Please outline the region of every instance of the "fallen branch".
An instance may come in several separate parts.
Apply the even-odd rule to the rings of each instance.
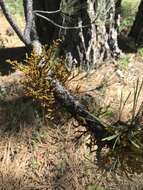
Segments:
[[[54,48],[52,47],[48,49],[47,55],[45,55],[44,49],[42,53],[41,50],[37,49],[37,45],[33,44],[34,52],[36,53],[31,54],[31,58],[30,56],[27,61],[27,65],[20,65],[19,63],[15,62],[10,62],[15,68],[19,70],[25,75],[25,79],[23,83],[25,87],[26,93],[27,95],[36,99],[40,101],[42,105],[46,106],[48,110],[52,110],[55,102],[55,100],[59,102],[61,106],[65,107],[79,123],[87,128],[97,140],[101,140],[101,139],[106,137],[109,136],[109,132],[107,131],[105,126],[101,123],[99,119],[86,110],[84,106],[80,103],[76,97],[69,92],[66,88],[66,82],[69,78],[70,74],[67,70],[64,65],[63,59],[58,59],[55,62],[56,58],[52,59],[55,53],[55,46]],[[40,79],[40,84],[39,82]]]
[[[48,76],[47,78],[50,82],[53,89],[54,87],[55,93],[56,98],[60,101],[61,105],[65,106],[72,115],[78,120],[78,116],[82,117],[86,123],[87,124],[87,128],[93,133],[98,140],[108,136],[109,134],[105,128],[105,127],[99,120],[99,119],[94,116],[89,112],[85,110],[83,106],[74,96],[70,94],[68,90],[67,90],[60,84],[58,80],[52,79],[52,78]]]

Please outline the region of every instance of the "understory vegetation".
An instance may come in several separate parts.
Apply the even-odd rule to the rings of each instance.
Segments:
[[[136,1],[127,0],[123,0],[122,3],[122,15],[121,22],[120,31],[124,31],[125,33],[128,32],[133,23],[135,15],[137,11],[137,8],[140,2],[141,1],[136,0]]]
[[[7,5],[12,14],[13,14],[15,18],[18,22],[19,23],[22,25],[24,14],[22,7],[23,2],[20,0],[11,1],[13,0],[7,0]]]
[[[121,48],[125,43],[126,49],[123,48],[119,55],[108,57],[109,49],[112,50],[112,46],[104,49],[101,48],[101,56],[104,63],[92,70],[85,70],[78,67],[77,60],[72,58],[72,51],[69,53],[67,48],[71,41],[69,36],[72,32],[61,40],[54,40],[48,44],[40,46],[40,53],[30,44],[30,53],[28,52],[25,59],[21,61],[6,60],[7,64],[11,67],[13,72],[6,76],[0,76],[0,135],[1,139],[0,144],[0,190],[64,190],[126,190],[141,190],[143,187],[142,179],[143,175],[143,77],[143,48],[131,38],[128,35],[133,24],[140,1],[123,0],[121,11],[121,22],[118,29],[119,33],[117,37],[121,42]],[[80,61],[88,61],[94,59],[90,54],[94,49],[94,43],[91,39],[88,49],[84,40],[86,28],[80,26],[79,33],[81,44],[77,45],[78,52],[81,57]],[[19,22],[23,24],[24,14],[22,7],[22,1],[7,0],[7,4],[10,10],[15,16]],[[0,49],[7,48],[5,41],[0,35]],[[66,49],[66,57],[60,52],[60,48]],[[103,46],[105,39],[97,44],[98,48]],[[68,61],[73,59],[72,66],[67,64]],[[69,40],[69,44],[63,43],[66,38]],[[101,33],[97,39],[103,38]],[[81,52],[80,45],[84,47]],[[87,49],[87,54],[82,53]]]

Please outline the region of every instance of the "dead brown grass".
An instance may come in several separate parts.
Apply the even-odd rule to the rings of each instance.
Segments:
[[[21,42],[13,31],[6,19],[3,15],[1,11],[0,13],[0,19],[1,23],[0,34],[0,39],[3,39],[4,45],[4,46],[8,48],[9,47],[16,47],[23,46],[23,43]],[[8,35],[8,31],[11,31],[12,35]],[[23,26],[22,27],[23,29]]]
[[[87,135],[79,139],[77,144],[76,138],[80,135],[80,131],[84,131],[83,127],[74,128],[76,122],[72,119],[65,121],[63,112],[53,120],[58,120],[60,121],[52,122],[47,120],[42,113],[42,109],[40,113],[30,99],[25,99],[21,98],[22,92],[22,88],[19,81],[20,75],[15,74],[5,77],[0,77],[0,84],[4,87],[5,92],[1,94],[0,111],[0,138],[0,190],[18,190],[22,189],[41,190],[53,190],[57,189],[74,190],[83,190],[102,189],[121,189],[125,190],[134,189],[141,190],[143,187],[141,170],[140,174],[132,173],[128,173],[128,177],[121,169],[116,170],[116,172],[109,172],[113,162],[108,159],[103,160],[106,149],[102,150],[101,157],[98,157],[97,151],[91,153],[87,145],[89,142],[89,136]],[[99,105],[103,107],[109,103],[111,104],[114,121],[116,119],[119,102],[121,89],[124,89],[125,94],[129,92],[133,87],[133,83],[128,79],[129,73],[124,72],[124,78],[119,77],[116,72],[116,67],[107,65],[102,67],[96,72],[88,76],[86,81],[84,78],[72,81],[70,85],[74,89],[78,83],[80,87],[79,92],[82,96],[85,92],[94,97],[102,97],[93,102],[94,101],[88,102],[88,110],[93,110]],[[127,118],[130,107],[130,103],[128,102],[124,117]],[[110,113],[107,118],[111,119]],[[133,82],[136,79],[132,78]]]
[[[132,174],[131,172],[126,174],[120,169],[116,170],[116,172],[109,172],[113,162],[109,159],[103,159],[108,149],[104,148],[99,158],[97,154],[97,146],[94,147],[95,151],[91,153],[88,147],[89,140],[89,136],[84,136],[76,143],[76,137],[80,135],[79,131],[84,131],[83,127],[75,128],[74,124],[77,122],[72,119],[66,121],[62,114],[55,118],[53,122],[46,120],[42,112],[33,106],[33,102],[31,100],[23,98],[23,90],[20,84],[21,74],[17,72],[8,76],[0,77],[0,86],[2,90],[0,93],[0,190],[85,190],[110,190],[139,190],[143,189],[142,174],[142,161],[139,166],[140,170],[138,174],[136,169]],[[123,90],[125,96],[131,91],[133,91],[133,87],[138,77],[142,78],[143,74],[143,69],[142,58],[136,57],[136,55],[130,55],[130,62],[127,70],[122,70],[121,73],[115,65],[108,64],[103,66],[96,71],[85,78],[85,74],[81,73],[78,77],[73,80],[69,84],[72,90],[77,89],[79,85],[79,94],[82,96],[86,94],[96,98],[95,100],[89,98],[89,102],[86,98],[81,98],[87,109],[94,113],[99,111],[98,107],[104,107],[110,104],[110,109],[106,116],[106,121],[113,122],[117,119],[119,105],[121,92]],[[10,27],[2,15],[0,18],[2,27],[0,29],[1,37],[4,41],[4,45],[7,47],[20,46],[22,45],[15,35],[13,36],[8,36],[5,31]],[[131,96],[125,109],[122,117],[123,121],[130,117],[131,113],[130,112],[132,104],[132,96]],[[129,157],[126,150],[124,158],[131,164],[135,166],[137,162],[133,157]]]

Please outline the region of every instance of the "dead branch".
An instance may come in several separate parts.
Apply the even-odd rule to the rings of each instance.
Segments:
[[[58,100],[60,101],[61,105],[62,105],[67,108],[70,113],[78,120],[78,116],[79,116],[83,118],[87,125],[86,125],[89,131],[93,133],[98,140],[103,138],[109,135],[109,134],[105,128],[105,126],[100,122],[98,118],[97,118],[87,111],[85,109],[81,103],[80,105],[80,103],[74,96],[70,94],[68,90],[67,90],[60,84],[58,80],[52,79],[52,77],[48,76],[47,78],[48,82],[49,80],[52,87],[53,87],[55,91],[55,95]]]
[[[61,105],[66,107],[71,114],[78,120],[79,115],[84,120],[89,131],[91,131],[93,135],[94,134],[96,138],[101,140],[101,139],[105,137],[109,134],[105,128],[105,127],[97,118],[87,111],[85,109],[75,97],[63,86],[62,86],[58,80],[52,78],[52,75],[48,73],[47,76],[47,80],[50,82],[51,86],[54,90],[56,98],[60,101]],[[24,36],[12,17],[4,2],[4,0],[0,0],[0,6],[1,6],[5,16],[19,37],[26,45],[30,45],[32,42],[31,43],[31,38],[30,36],[33,25],[33,11],[32,0],[28,1],[29,0],[24,0],[25,8],[26,26]],[[33,47],[36,53],[40,55],[41,49],[41,45],[37,39],[34,39]],[[87,55],[86,55],[86,62],[87,60],[87,56],[88,56],[89,59],[91,53],[94,48],[89,48],[88,51],[89,51]],[[93,47],[94,43],[95,42],[91,42],[90,46],[92,45]],[[82,29],[81,26],[82,23],[77,27]],[[42,60],[42,64],[43,62],[45,60]],[[41,63],[40,61],[39,65],[39,67]],[[84,45],[84,41],[82,41],[83,43]],[[92,60],[89,61],[92,62]]]

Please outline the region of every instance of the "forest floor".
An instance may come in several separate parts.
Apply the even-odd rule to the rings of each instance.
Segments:
[[[0,190],[76,190],[115,190],[119,189],[126,190],[139,190],[143,189],[142,173],[143,171],[143,160],[137,161],[134,156],[129,154],[127,151],[124,153],[128,163],[124,169],[119,167],[116,171],[112,171],[114,162],[110,163],[108,159],[105,162],[98,159],[97,151],[91,152],[88,146],[89,140],[89,136],[82,137],[78,142],[76,138],[80,135],[80,131],[85,131],[84,127],[80,126],[76,129],[77,122],[72,118],[67,119],[65,113],[60,112],[52,122],[45,118],[44,112],[40,113],[32,101],[24,97],[23,90],[21,84],[21,73],[17,71],[0,77]],[[91,113],[96,114],[102,108],[109,107],[104,116],[106,122],[115,122],[118,118],[120,102],[122,92],[124,101],[131,91],[131,95],[128,100],[122,114],[122,120],[126,121],[131,117],[132,112],[134,89],[138,78],[142,81],[143,71],[143,50],[141,49],[136,53],[125,54],[117,63],[106,63],[94,72],[85,77],[85,73],[81,73],[69,83],[69,87],[73,90],[77,88],[82,102]],[[24,46],[10,28],[4,17],[0,14],[0,43],[3,48]],[[139,106],[143,99],[142,96],[142,91],[138,102]]]

